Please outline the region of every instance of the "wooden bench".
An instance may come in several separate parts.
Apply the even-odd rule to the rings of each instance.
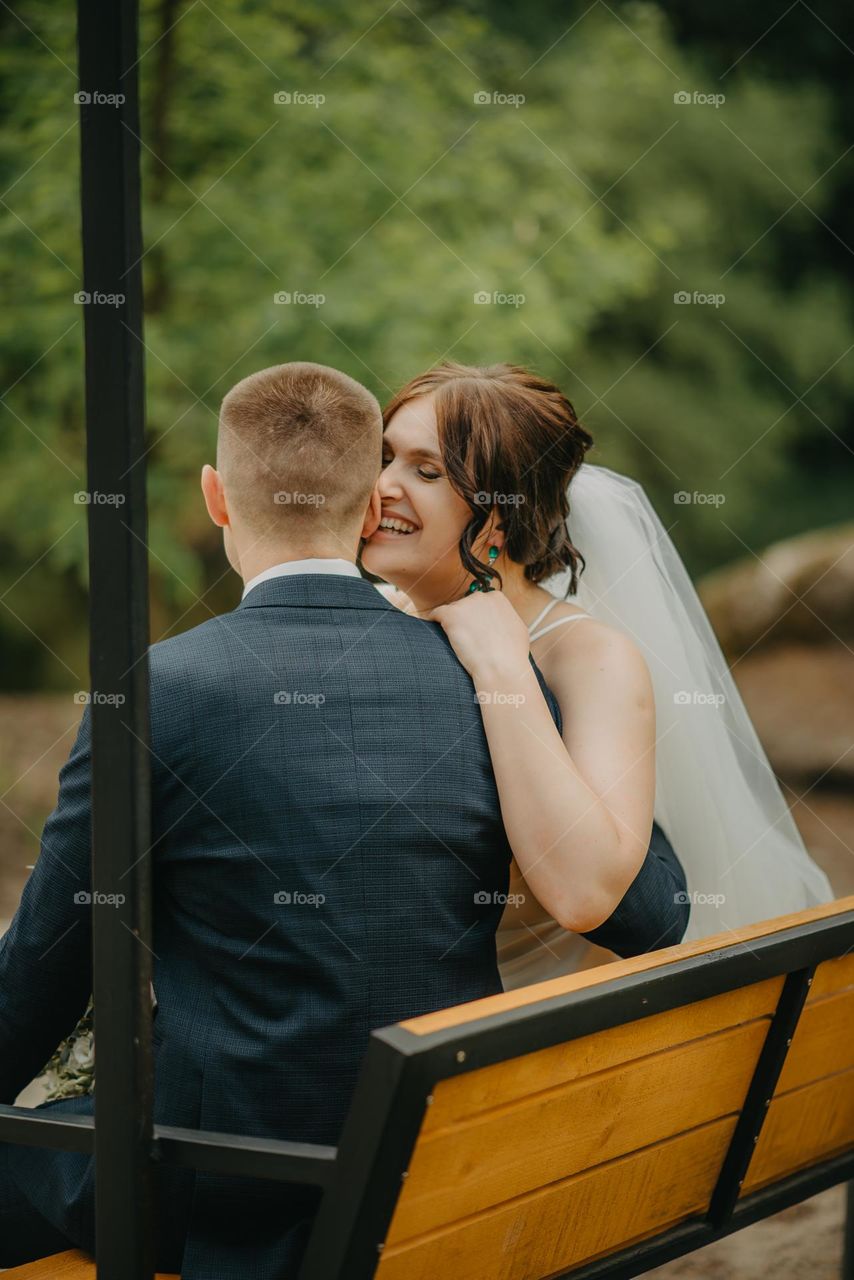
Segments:
[[[535,1280],[566,1275],[585,1280],[636,1276],[854,1176],[854,897],[806,912],[430,1014],[374,1033],[299,1280],[494,1280]],[[93,1278],[93,1262],[74,1252],[8,1271],[7,1277]]]

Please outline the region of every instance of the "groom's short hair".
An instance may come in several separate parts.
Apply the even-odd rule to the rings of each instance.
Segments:
[[[251,530],[263,537],[296,528],[303,537],[316,527],[319,536],[327,530],[347,530],[363,518],[381,467],[383,422],[379,402],[364,386],[340,371],[315,363],[293,362],[261,370],[241,380],[225,395],[220,412],[217,459],[229,502]]]

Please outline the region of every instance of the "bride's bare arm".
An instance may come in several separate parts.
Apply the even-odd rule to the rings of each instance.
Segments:
[[[474,681],[478,693],[506,832],[518,867],[535,897],[565,929],[588,933],[610,917],[638,873],[648,849],[653,817],[655,782],[655,703],[649,671],[639,649],[628,636],[592,621],[577,626],[557,629],[550,655],[550,685],[560,704],[565,724],[563,738],[558,732],[528,658],[528,633],[512,606],[500,592],[474,594],[434,612]]]

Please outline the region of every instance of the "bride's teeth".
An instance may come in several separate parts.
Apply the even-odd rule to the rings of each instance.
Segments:
[[[393,531],[397,533],[406,534],[410,533],[414,531],[410,526],[399,520],[392,518],[383,518],[380,523],[380,528],[389,531]]]

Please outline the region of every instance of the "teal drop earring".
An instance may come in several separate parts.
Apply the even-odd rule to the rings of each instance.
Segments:
[[[494,588],[476,579],[469,585],[468,594],[470,594],[477,590],[486,591],[492,591]],[[499,554],[499,548],[495,545],[491,545],[488,550],[488,559],[491,565],[496,560]],[[486,573],[487,584],[493,575]]]

